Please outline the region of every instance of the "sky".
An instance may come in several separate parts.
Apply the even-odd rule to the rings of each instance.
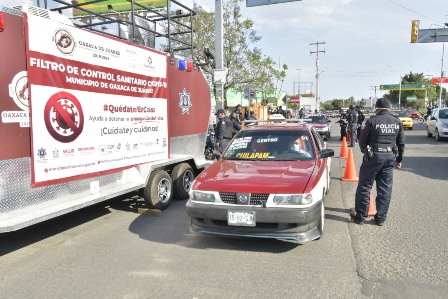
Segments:
[[[441,27],[448,22],[448,8],[446,0],[411,1],[407,0],[303,0],[248,8],[243,1],[241,8],[242,15],[254,20],[254,27],[262,38],[257,46],[276,61],[288,65],[287,75],[282,87],[288,94],[297,93],[300,79],[301,92],[312,87],[314,94],[316,90],[316,55],[317,47],[310,43],[325,42],[319,46],[319,51],[326,51],[319,54],[320,83],[319,94],[321,101],[353,97],[357,100],[372,97],[376,94],[378,98],[388,91],[379,90],[379,85],[398,84],[401,76],[411,72],[440,77],[442,65],[443,43],[410,43],[412,20],[420,20],[420,29],[427,29]],[[215,0],[195,0],[210,11],[214,11]],[[444,71],[448,70],[448,56],[445,52]]]
[[[352,96],[357,100],[375,96],[379,97],[388,91],[379,90],[380,85],[399,83],[401,77],[411,72],[422,73],[431,77],[441,77],[443,43],[410,43],[411,27],[411,20],[420,20],[420,29],[441,28],[448,22],[448,11],[447,0],[430,0],[420,1],[398,0],[304,0],[256,7],[246,7],[245,2],[241,2],[241,13],[254,21],[254,28],[262,39],[255,45],[280,64],[287,64],[289,68],[284,83],[278,88],[290,94],[297,94],[300,80],[300,91],[309,90],[316,94],[316,55],[317,47],[311,43],[326,43],[319,45],[319,57],[320,80],[319,93],[321,101],[336,99],[346,99]],[[177,1],[191,8],[194,1],[200,4],[209,11],[215,11],[215,0],[181,0]],[[444,71],[448,71],[448,56],[445,52]],[[14,0],[1,0],[2,4]]]

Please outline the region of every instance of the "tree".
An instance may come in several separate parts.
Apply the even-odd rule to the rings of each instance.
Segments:
[[[425,99],[426,93],[428,97],[429,105],[437,104],[439,86],[433,85],[430,80],[431,79],[426,79],[423,73],[414,73],[410,72],[402,77],[401,84],[421,83],[427,85],[427,90],[401,90],[401,107],[410,107],[423,108],[425,104],[418,100]],[[398,104],[399,102],[399,90],[392,90],[384,95],[391,103]],[[417,98],[417,101],[407,99],[408,96],[414,96]]]
[[[270,96],[277,97],[279,96],[274,92],[282,88],[283,81],[286,76],[287,64],[277,65],[271,57],[263,54],[261,49],[254,46],[261,38],[253,28],[254,23],[251,19],[245,18],[241,15],[239,4],[242,0],[228,0],[223,5],[223,24],[224,30],[223,39],[224,57],[223,66],[228,69],[226,83],[224,87],[224,106],[227,106],[226,94],[229,89],[233,89],[242,92],[248,87],[255,90],[265,99]],[[203,52],[203,48],[208,48],[211,53],[215,53],[215,16],[214,12],[207,12],[200,4],[194,3],[193,10],[197,13],[193,21],[193,29],[194,27],[193,40],[194,48],[192,51],[192,55],[196,61],[202,62],[208,60]],[[203,71],[211,75],[216,67],[213,60],[211,64],[202,65]],[[179,35],[180,40],[188,40],[188,36]],[[191,52],[185,51],[181,55],[191,56]]]

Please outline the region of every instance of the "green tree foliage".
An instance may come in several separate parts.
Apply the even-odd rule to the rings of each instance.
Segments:
[[[261,95],[263,99],[270,97],[277,97],[276,91],[282,88],[283,81],[286,76],[287,64],[279,65],[272,58],[262,53],[261,49],[254,46],[261,38],[253,28],[254,22],[250,19],[243,17],[240,12],[240,6],[241,0],[230,0],[223,3],[223,25],[224,29],[223,40],[223,54],[224,58],[223,65],[228,70],[224,92],[224,106],[227,106],[226,94],[227,90],[232,89],[242,92],[244,89],[249,87],[256,90],[257,96]],[[197,13],[193,21],[193,42],[194,48],[191,55],[191,51],[185,51],[181,54],[187,57],[193,56],[196,61],[203,62],[207,60],[203,50],[208,47],[211,53],[215,54],[215,13],[206,11],[201,5],[194,3],[193,10]],[[201,66],[204,72],[211,75],[216,67],[213,59],[210,64],[205,64]],[[187,39],[188,37],[180,35],[179,39]]]
[[[426,79],[423,73],[413,73],[411,72],[402,77],[401,84],[421,83],[427,85],[427,91],[423,90],[401,90],[401,107],[416,107],[417,109],[424,108],[425,104],[425,93],[427,92],[428,97],[429,105],[436,105],[438,101],[439,93],[439,86],[431,84],[431,79]],[[392,90],[387,93],[384,96],[391,101],[391,103],[398,105],[399,101],[399,90]],[[444,87],[442,90],[442,98],[446,100],[446,90]],[[416,96],[417,100],[408,100],[407,97],[410,96]]]

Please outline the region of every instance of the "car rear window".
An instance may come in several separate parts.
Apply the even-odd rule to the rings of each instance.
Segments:
[[[272,160],[276,161],[311,160],[315,158],[314,148],[310,133],[306,130],[250,130],[246,131],[240,131],[230,144],[226,152],[223,153],[222,159],[243,160]]]
[[[307,116],[302,120],[307,121],[308,118],[311,121],[309,122],[318,123],[327,123],[327,121],[325,117],[323,116]]]

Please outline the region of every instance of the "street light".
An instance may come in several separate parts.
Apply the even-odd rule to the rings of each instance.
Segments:
[[[301,86],[300,73],[301,69],[299,68],[295,70],[299,71],[298,72],[298,92],[300,98],[300,84]]]

